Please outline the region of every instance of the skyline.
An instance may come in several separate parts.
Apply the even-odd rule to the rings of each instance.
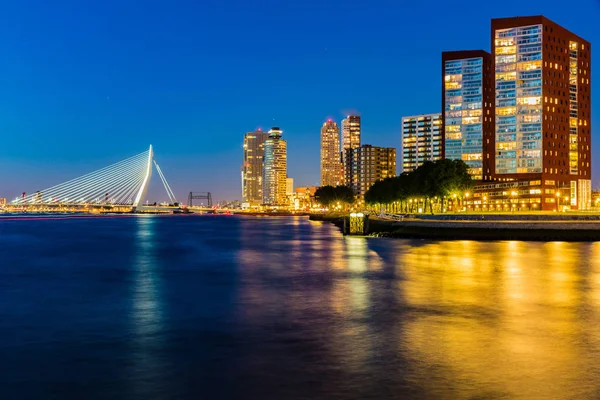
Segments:
[[[22,192],[39,190],[81,175],[140,152],[152,144],[165,175],[181,202],[189,191],[211,191],[215,200],[242,198],[239,179],[244,134],[258,128],[282,127],[288,146],[288,170],[297,187],[319,184],[320,127],[329,117],[338,123],[351,112],[361,115],[363,144],[400,149],[402,116],[440,112],[440,63],[442,51],[481,49],[488,51],[491,19],[519,15],[544,15],[594,44],[600,41],[600,32],[595,32],[594,18],[600,15],[600,2],[592,1],[580,3],[577,24],[565,17],[559,2],[505,3],[500,11],[486,4],[473,11],[465,8],[431,10],[435,22],[424,31],[409,18],[397,27],[398,14],[422,10],[415,5],[402,6],[377,1],[368,9],[352,10],[337,6],[341,1],[317,6],[315,2],[305,2],[286,11],[276,2],[264,1],[259,15],[251,5],[240,3],[226,9],[213,2],[205,8],[189,3],[175,10],[166,3],[156,3],[139,14],[134,4],[121,5],[114,3],[53,8],[39,1],[37,8],[14,4],[5,5],[4,14],[14,18],[0,28],[6,39],[0,46],[6,57],[2,70],[4,95],[0,107],[0,128],[4,134],[0,152],[0,197],[14,198]],[[592,163],[592,187],[600,187],[600,166]],[[593,128],[592,159],[600,156]],[[469,10],[469,24],[452,24],[452,17],[460,21]],[[405,46],[416,31],[422,34],[413,46]],[[321,20],[317,34],[305,31]],[[592,107],[592,121],[598,121],[598,107]],[[155,181],[150,195],[160,194]],[[263,25],[270,28],[257,31],[250,29]],[[327,16],[333,22],[325,25],[322,16]],[[592,59],[592,75],[598,69]],[[347,27],[361,23],[362,29]]]

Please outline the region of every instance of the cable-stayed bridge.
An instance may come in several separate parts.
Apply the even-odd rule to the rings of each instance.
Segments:
[[[28,194],[24,193],[10,203],[11,208],[36,210],[41,211],[54,211],[101,210],[118,212],[135,211],[140,211],[144,203],[154,167],[162,182],[171,203],[176,204],[177,200],[163,173],[155,159],[152,144],[147,151],[82,176],[37,192]]]

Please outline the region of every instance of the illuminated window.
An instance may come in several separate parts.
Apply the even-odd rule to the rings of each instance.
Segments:
[[[516,107],[506,107],[504,108],[500,108],[496,109],[496,114],[502,116],[516,115]]]
[[[528,97],[518,98],[517,100],[517,104],[522,105],[536,105],[541,104],[541,96],[537,96],[539,97]]]
[[[522,62],[518,63],[518,70],[521,71],[525,71],[541,69],[542,66],[541,61],[532,61],[530,62]]]
[[[514,54],[516,53],[516,46],[497,46],[495,52],[497,55]]]

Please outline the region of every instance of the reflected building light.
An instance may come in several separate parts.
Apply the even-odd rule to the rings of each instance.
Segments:
[[[137,229],[136,236],[136,253],[133,264],[134,282],[132,298],[133,347],[132,356],[134,391],[137,396],[152,398],[163,391],[168,369],[163,360],[158,353],[162,345],[164,325],[158,268],[158,262],[155,254],[156,244],[154,225],[157,219],[152,216],[141,216],[136,218]]]
[[[367,264],[368,254],[367,241],[365,238],[355,237],[349,237],[345,237],[347,257],[348,257],[348,270],[352,272],[363,272],[367,270]]]

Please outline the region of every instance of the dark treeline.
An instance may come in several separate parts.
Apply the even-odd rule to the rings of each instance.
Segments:
[[[318,202],[323,206],[331,208],[336,208],[339,202],[340,209],[346,209],[349,205],[353,204],[355,199],[354,194],[352,188],[345,186],[324,186],[317,189],[315,193],[315,197]]]
[[[415,212],[421,207],[423,212],[429,211],[433,213],[434,209],[439,212],[447,209],[448,201],[453,200],[454,207],[473,187],[473,181],[468,172],[468,166],[461,160],[454,160],[444,159],[435,162],[427,161],[414,171],[376,182],[365,194],[365,202],[371,206],[383,207],[389,212]]]

